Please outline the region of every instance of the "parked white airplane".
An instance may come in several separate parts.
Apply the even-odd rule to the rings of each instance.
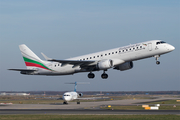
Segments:
[[[84,72],[90,72],[88,75],[88,78],[94,78],[95,76],[92,72],[102,70],[104,71],[101,77],[104,79],[108,78],[108,76],[105,72],[106,71],[111,68],[122,71],[127,70],[133,68],[133,63],[132,61],[143,59],[151,57],[155,57],[156,59],[156,64],[161,64],[158,60],[159,56],[163,54],[168,53],[174,50],[176,48],[169,44],[168,44],[163,41],[159,40],[151,40],[153,41],[149,41],[135,44],[108,50],[94,53],[81,56],[68,59],[64,60],[60,60],[49,58],[42,53],[42,54],[45,58],[48,61],[42,60],[30,50],[25,44],[19,45],[19,47],[25,62],[27,69],[10,69],[8,70],[22,71],[19,73],[29,75],[71,75],[75,73]]]
[[[62,98],[63,98],[64,101],[63,104],[69,104],[67,102],[75,100],[77,100],[77,104],[80,104],[80,100],[89,100],[102,99],[106,99],[109,97],[97,97],[83,98],[79,98],[83,96],[83,94],[82,93],[78,93],[76,92],[77,86],[77,84],[87,84],[85,83],[80,82],[76,82],[74,83],[66,83],[69,84],[75,84],[74,91],[70,92],[66,92],[64,93]]]

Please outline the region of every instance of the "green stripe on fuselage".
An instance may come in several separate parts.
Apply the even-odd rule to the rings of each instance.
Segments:
[[[25,57],[23,57],[24,61],[27,62],[38,64],[44,67],[49,70],[52,70],[50,69],[43,64],[34,60],[29,59]]]

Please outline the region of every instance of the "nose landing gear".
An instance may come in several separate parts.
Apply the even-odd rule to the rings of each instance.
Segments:
[[[64,101],[63,104],[68,104],[68,103]]]
[[[156,64],[159,65],[160,63],[160,61],[156,61]]]
[[[156,64],[159,65],[160,64],[160,60],[159,62],[158,60],[160,56],[161,55],[156,55],[154,56],[156,60]]]

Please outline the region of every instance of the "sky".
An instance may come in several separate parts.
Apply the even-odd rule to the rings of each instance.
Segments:
[[[180,0],[96,0],[32,0],[28,1],[20,0],[0,0],[0,91],[67,91],[75,89],[73,85],[63,84],[67,82],[90,82],[90,84],[84,85],[78,85],[77,90],[82,91],[175,91],[180,90],[180,46]],[[62,76],[43,76],[23,75],[18,72],[6,70],[12,68],[21,68],[25,69],[26,67],[18,46],[21,44],[25,44],[37,55],[44,60],[43,56],[39,53],[43,52],[49,57],[57,59],[65,59],[82,55],[96,52],[141,42],[158,39],[162,40],[172,45],[176,48],[173,52],[163,55],[159,59],[161,63],[160,65],[156,65],[155,58],[150,58],[137,61],[133,61],[134,65],[132,69],[125,71],[121,71],[110,69],[106,72],[109,76],[107,80],[100,79],[103,71],[94,72],[96,77],[93,79],[88,79],[87,74],[89,73],[80,73],[72,75]]]

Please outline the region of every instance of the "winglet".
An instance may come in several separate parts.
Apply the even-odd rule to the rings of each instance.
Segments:
[[[54,60],[52,58],[48,58],[46,55],[41,52],[41,53],[46,60],[48,61],[49,60]]]

